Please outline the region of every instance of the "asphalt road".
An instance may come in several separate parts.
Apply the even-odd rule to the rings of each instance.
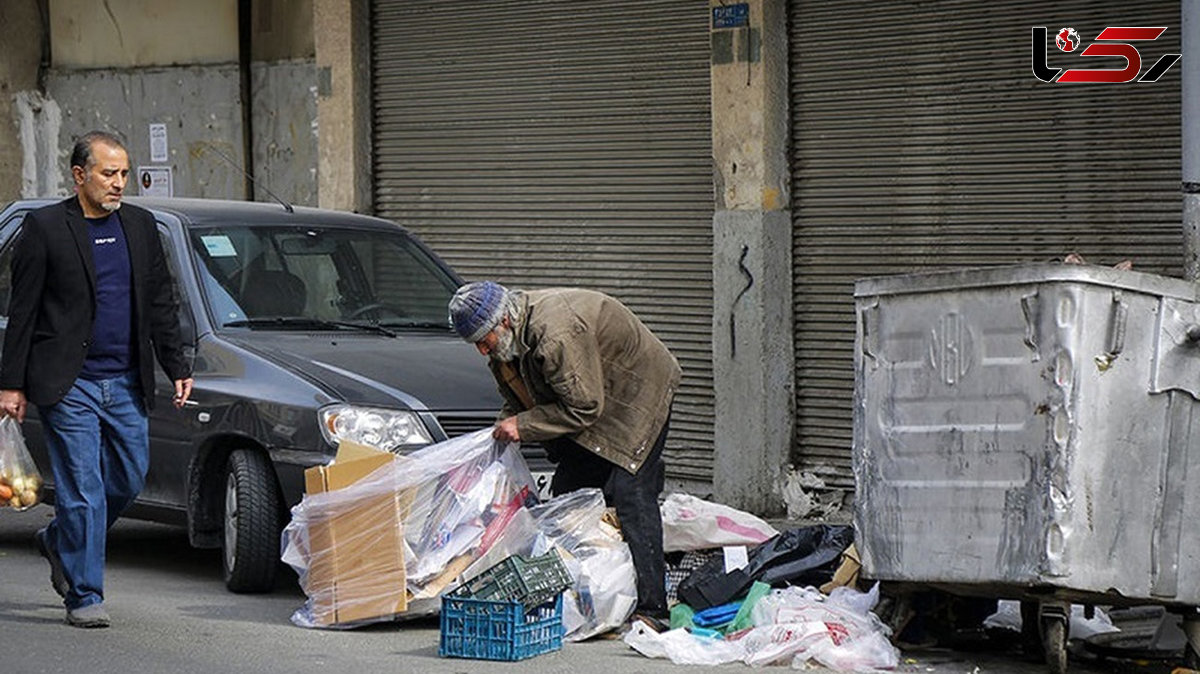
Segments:
[[[235,595],[223,589],[218,552],[192,550],[182,529],[129,521],[119,522],[110,535],[105,602],[115,624],[107,630],[81,630],[64,625],[62,604],[48,583],[48,566],[37,554],[31,536],[53,516],[50,507],[39,506],[21,514],[0,508],[0,674],[169,672],[181,674],[338,672],[345,674],[384,672],[569,672],[573,674],[705,671],[755,671],[741,663],[716,667],[688,667],[642,657],[618,640],[566,644],[562,651],[513,664],[438,658],[438,628],[435,619],[371,626],[351,631],[310,630],[291,625],[288,617],[305,600],[292,575],[283,579],[274,593],[265,595]],[[900,671],[915,673],[988,673],[1043,672],[1044,667],[1026,662],[1016,653],[906,652]],[[1156,664],[1072,662],[1072,673],[1099,674],[1130,670],[1147,674],[1169,671],[1169,667]]]

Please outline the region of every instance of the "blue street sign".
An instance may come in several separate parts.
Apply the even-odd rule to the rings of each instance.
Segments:
[[[740,3],[731,5],[715,7],[712,8],[712,29],[733,28],[747,26],[749,21],[749,7],[747,3]]]

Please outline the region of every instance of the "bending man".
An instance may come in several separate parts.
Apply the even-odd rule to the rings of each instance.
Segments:
[[[512,292],[492,281],[463,285],[449,302],[454,330],[486,356],[505,402],[493,434],[498,440],[541,442],[557,465],[550,489],[556,495],[586,487],[601,488],[609,505],[614,506],[637,572],[638,612],[659,619],[667,617],[664,581],[663,534],[658,498],[664,483],[663,452],[672,400],[681,378],[680,366],[664,344],[621,302],[599,292],[570,288]]]

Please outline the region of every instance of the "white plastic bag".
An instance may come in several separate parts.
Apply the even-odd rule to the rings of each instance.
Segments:
[[[1112,622],[1109,616],[1101,608],[1096,608],[1093,619],[1086,619],[1084,606],[1072,604],[1069,628],[1070,639],[1086,639],[1097,634],[1120,631]],[[996,629],[1006,629],[1019,632],[1022,630],[1022,621],[1020,601],[1014,600],[999,600],[996,612],[983,620],[984,627]]]
[[[997,604],[997,611],[983,620],[983,626],[992,629],[1003,629],[1018,632],[1022,630],[1022,620],[1020,602],[1013,600],[1000,600]]]
[[[840,586],[832,589],[825,601],[829,604],[842,607],[858,615],[868,615],[878,603],[880,594],[880,587],[877,581],[868,592],[864,593],[847,586]]]
[[[746,652],[745,663],[753,665],[763,665],[785,661],[790,658],[793,668],[803,668],[811,659],[834,670],[859,672],[895,668],[899,661],[899,652],[888,640],[889,630],[869,609],[878,599],[878,585],[865,595],[851,588],[842,588],[834,598],[827,598],[814,588],[791,587],[773,591],[756,603],[751,612],[752,620],[756,627],[741,638]]]
[[[744,650],[740,642],[694,635],[683,629],[671,630],[660,634],[655,632],[639,621],[635,621],[622,639],[625,643],[646,657],[670,659],[674,664],[693,665],[717,665],[741,661],[744,656]]]
[[[807,668],[811,660],[837,671],[864,672],[896,668],[899,663],[899,652],[888,640],[889,630],[869,609],[878,600],[878,585],[866,594],[845,587],[832,598],[827,598],[814,588],[791,587],[772,591],[757,602],[750,612],[754,627],[723,641],[699,637],[680,629],[658,634],[635,622],[624,638],[627,644],[647,657],[669,658],[676,664],[719,664],[739,660],[753,666],[790,663],[793,668]]]
[[[753,628],[739,639],[745,651],[744,663],[754,666],[761,666],[788,663],[798,656],[806,660],[812,655],[804,656],[805,653],[827,646],[831,641],[830,628],[821,620],[814,619],[782,624],[770,624]]]
[[[720,504],[711,502],[683,493],[673,493],[668,495],[661,507],[663,524],[664,552],[699,550],[725,546],[746,545],[756,545],[776,536],[779,532],[764,521],[748,513]]]

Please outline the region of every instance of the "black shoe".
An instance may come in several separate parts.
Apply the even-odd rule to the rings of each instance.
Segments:
[[[59,596],[65,598],[70,589],[61,561],[56,551],[51,550],[47,538],[47,528],[42,528],[35,533],[35,540],[40,555],[49,562],[51,569],[51,582],[54,589]]]

